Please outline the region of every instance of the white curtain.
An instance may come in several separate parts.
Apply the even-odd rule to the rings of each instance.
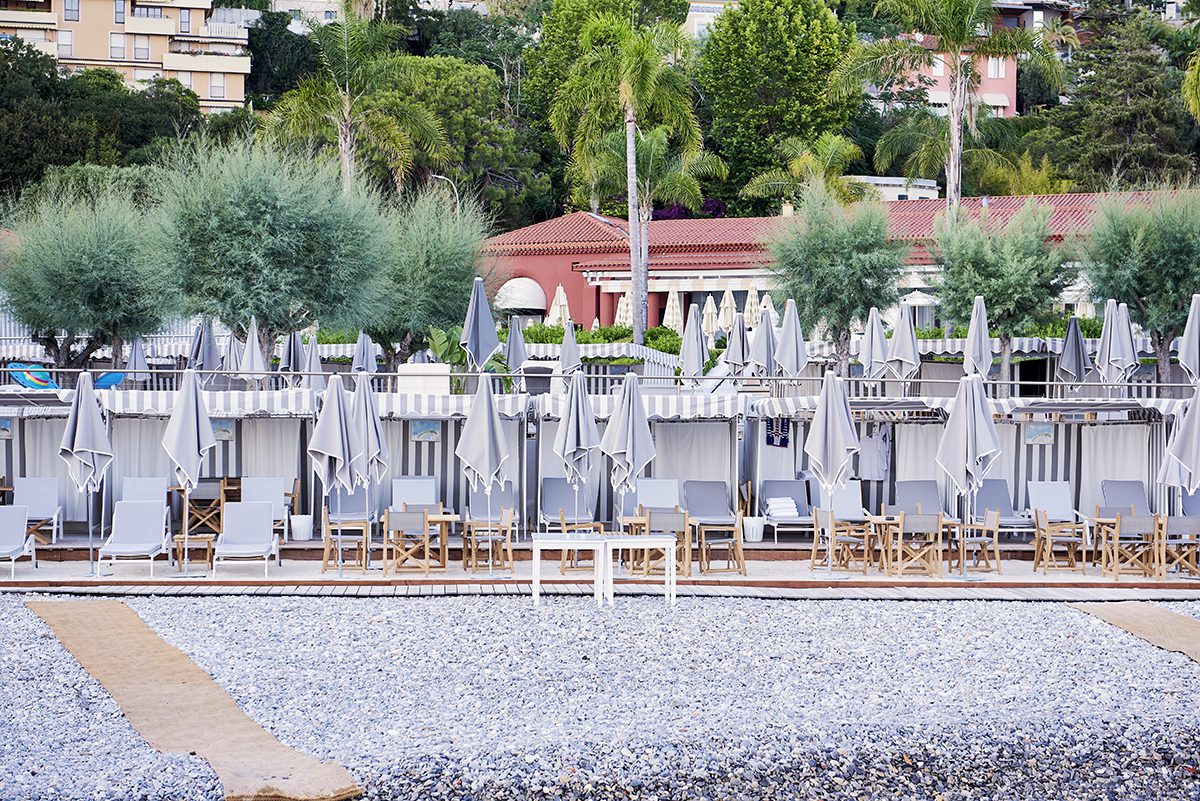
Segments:
[[[1101,480],[1138,480],[1151,487],[1154,477],[1150,475],[1150,426],[1146,425],[1113,425],[1083,426],[1081,441],[1081,469],[1080,510],[1086,514],[1093,512],[1096,505],[1102,505]]]
[[[653,426],[657,455],[652,465],[652,475],[656,478],[672,478],[684,480],[718,480],[726,482],[734,490],[735,477],[732,473],[733,459],[730,422],[657,422]]]
[[[300,452],[300,429],[302,421],[298,419],[247,419],[242,421],[240,428],[241,472],[242,476],[270,478],[279,477],[294,480],[298,475]]]
[[[561,458],[554,452],[553,446],[560,421],[554,420],[542,421],[538,439],[539,483],[541,478],[560,478],[566,476]],[[585,485],[580,487],[581,502],[586,497],[597,498],[601,488],[601,482],[608,482],[609,460],[597,449],[594,453],[592,467],[586,478]],[[598,422],[598,430],[603,436],[604,424]]]
[[[29,419],[25,421],[25,477],[57,477],[59,481],[59,501],[62,506],[65,520],[76,521],[86,520],[86,494],[80,493],[70,479],[65,463],[59,455],[59,449],[66,426],[66,418],[54,419]]]
[[[894,428],[895,433],[896,455],[893,467],[896,481],[917,480],[937,480],[944,506],[949,510],[956,510],[957,498],[953,486],[942,469],[936,464],[936,454],[945,426],[937,424],[897,424]]]

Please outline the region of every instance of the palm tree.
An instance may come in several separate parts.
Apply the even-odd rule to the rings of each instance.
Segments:
[[[947,203],[952,209],[961,201],[961,194],[964,127],[978,103],[976,93],[981,81],[977,62],[990,58],[1024,58],[1043,64],[1047,75],[1061,76],[1061,65],[1053,49],[1037,29],[998,27],[991,0],[876,0],[875,13],[896,23],[918,36],[882,39],[867,43],[859,43],[846,55],[832,74],[830,86],[834,94],[847,97],[861,92],[864,84],[883,75],[902,73],[911,75],[938,62],[943,62],[949,91],[948,113],[949,132],[944,165]]]
[[[681,205],[692,211],[698,211],[704,201],[700,181],[713,178],[724,181],[728,174],[727,164],[715,154],[703,151],[687,152],[673,146],[671,129],[666,126],[657,126],[648,130],[638,132],[635,145],[636,179],[638,210],[639,271],[648,275],[649,226],[656,203]],[[597,197],[606,196],[627,190],[625,164],[625,137],[623,131],[615,130],[602,139],[594,155],[594,165],[590,173],[594,180],[588,189]]]
[[[1183,101],[1190,114],[1200,121],[1200,50],[1197,50],[1189,57],[1182,83],[1181,92]]]
[[[942,175],[948,163],[952,136],[949,121],[946,117],[928,109],[914,109],[903,116],[899,123],[887,130],[876,143],[874,162],[877,171],[886,172],[897,162],[902,162],[906,177],[936,179]],[[1001,151],[1012,137],[1011,125],[1005,118],[993,117],[985,108],[977,109],[973,118],[964,125],[959,137],[960,163],[969,169],[990,167],[1013,168],[1013,162]]]
[[[1079,47],[1081,43],[1077,30],[1071,21],[1064,17],[1057,17],[1046,22],[1041,29],[1044,40],[1052,47],[1056,49],[1064,48],[1068,61],[1074,49]]]
[[[553,133],[564,148],[570,146],[577,164],[587,164],[606,134],[623,124],[625,137],[625,163],[630,245],[630,261],[634,303],[634,342],[642,343],[647,319],[647,278],[641,258],[639,196],[637,184],[636,136],[639,123],[653,122],[670,127],[683,154],[694,154],[700,150],[701,133],[691,100],[691,89],[683,73],[674,66],[674,61],[690,44],[678,25],[662,22],[649,27],[636,26],[620,14],[596,14],[589,19],[580,33],[580,53],[554,98],[549,121]]]
[[[335,142],[344,186],[348,189],[355,176],[356,162],[368,153],[384,161],[398,186],[411,169],[417,152],[438,159],[446,143],[440,123],[428,109],[397,91],[408,77],[407,60],[394,49],[407,32],[403,27],[390,22],[371,21],[358,15],[349,0],[343,3],[340,20],[324,24],[314,24],[309,35],[316,47],[320,69],[282,96],[267,121],[265,135],[281,140],[297,139]]]
[[[863,199],[870,192],[870,187],[861,181],[844,177],[844,173],[853,162],[864,157],[861,148],[847,137],[826,131],[813,142],[797,137],[788,137],[781,142],[777,149],[781,157],[786,160],[788,167],[771,169],[753,177],[739,193],[745,198],[775,198],[796,199],[807,184],[820,177],[827,188],[843,205]]]

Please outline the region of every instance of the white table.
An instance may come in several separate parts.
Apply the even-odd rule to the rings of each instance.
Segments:
[[[639,535],[619,535],[606,538],[604,545],[604,563],[606,570],[604,593],[610,604],[614,604],[615,588],[615,581],[613,564],[616,552],[622,550],[651,548],[664,550],[664,598],[668,605],[674,606],[676,602],[676,557],[677,537],[672,534],[641,534]]]
[[[593,554],[593,567],[594,599],[597,606],[602,605],[606,574],[604,557],[611,552],[606,549],[608,538],[600,534],[584,534],[553,532],[539,532],[532,535],[532,594],[534,606],[539,605],[540,601],[542,549],[554,549],[591,550]]]

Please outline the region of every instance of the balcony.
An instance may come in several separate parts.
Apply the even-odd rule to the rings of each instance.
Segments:
[[[138,34],[164,36],[174,35],[176,31],[176,21],[168,17],[157,17],[127,16],[125,23],[125,32],[129,34]]]
[[[164,70],[172,71],[234,73],[250,74],[250,57],[246,55],[168,52],[163,55],[162,65]]]
[[[24,28],[55,29],[57,25],[57,13],[50,11],[31,11],[15,9],[0,9],[0,26]]]

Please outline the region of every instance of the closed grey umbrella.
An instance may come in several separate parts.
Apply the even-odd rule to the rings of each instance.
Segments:
[[[351,399],[345,390],[339,374],[334,373],[330,378],[322,400],[321,408],[307,449],[315,473],[323,486],[323,492],[327,495],[336,487],[348,493],[364,481],[365,471],[363,459],[364,452],[361,429],[355,425]]]
[[[369,376],[360,373],[356,377],[355,389],[353,394],[352,405],[356,426],[361,433],[361,442],[363,449],[362,463],[365,475],[376,483],[382,482],[389,472],[389,453],[374,391],[371,387]]]
[[[1187,322],[1178,349],[1178,358],[1180,365],[1191,383],[1200,382],[1200,294],[1193,294],[1191,300]]]
[[[613,490],[621,496],[636,490],[636,480],[657,454],[637,375],[631,372],[626,374],[621,390],[616,399],[613,411],[599,445],[601,451],[608,456],[612,464],[610,479]]]
[[[244,346],[231,331],[227,338],[222,361],[222,371],[235,374],[240,372],[241,359]]]
[[[809,363],[806,343],[794,299],[788,298],[785,303],[780,338],[776,355],[780,373],[791,378],[799,378]],[[769,316],[769,309],[763,309],[763,313]]]
[[[495,520],[492,514],[492,490],[503,486],[505,465],[510,456],[508,444],[503,431],[492,391],[490,380],[480,380],[470,410],[464,423],[455,453],[461,464],[462,471],[473,491],[483,490],[486,498],[488,523]],[[489,574],[492,570],[491,549],[489,547]]]
[[[1132,333],[1115,300],[1109,298],[1106,302],[1103,327],[1095,359],[1095,369],[1106,384],[1119,384],[1125,381],[1138,364],[1137,355],[1133,344]]]
[[[873,380],[882,378],[888,370],[887,356],[888,342],[883,324],[877,308],[871,307],[859,351],[859,362],[862,367],[864,378]]]
[[[256,385],[268,377],[269,368],[260,345],[260,339],[258,326],[256,318],[252,316],[247,333],[245,346],[239,367],[241,378]]]
[[[1183,492],[1191,494],[1200,489],[1200,387],[1196,392],[1183,415],[1177,419],[1171,439],[1167,446],[1165,457],[1158,479],[1166,485],[1180,487]]]
[[[733,316],[726,343],[726,348],[723,354],[723,360],[729,368],[730,375],[736,377],[742,376],[750,362],[749,346],[744,317],[741,312],[735,312]]]
[[[318,392],[324,392],[327,384],[320,356],[317,330],[314,330],[305,352],[304,375],[301,380],[300,387]]]
[[[756,367],[756,373],[761,376],[772,377],[780,373],[777,361],[777,348],[775,331],[768,313],[763,309],[760,313],[759,322],[754,332],[749,355],[750,363]]]
[[[1084,383],[1088,372],[1093,368],[1089,358],[1079,322],[1077,317],[1072,316],[1068,323],[1063,343],[1063,350],[1059,356],[1055,371],[1055,379],[1061,383],[1074,388]]]
[[[87,494],[87,514],[89,561],[89,576],[95,576],[92,516],[92,495],[100,489],[103,480],[113,461],[113,450],[93,388],[92,375],[86,371],[79,375],[76,389],[70,408],[65,431],[60,444],[59,454],[66,464],[69,475],[78,492]]]
[[[299,331],[293,331],[285,338],[279,362],[279,372],[297,373],[302,372],[304,368],[304,347],[302,337]]]
[[[897,378],[907,381],[913,377],[918,371],[920,360],[911,308],[904,304],[901,304],[887,352],[886,361],[889,368]]]
[[[183,574],[187,574],[189,544],[189,494],[197,485],[200,479],[204,460],[209,450],[217,445],[196,372],[189,368],[182,374],[173,409],[164,432],[162,444],[172,465],[175,481],[184,491],[183,533],[184,537],[184,563]]]
[[[600,447],[600,439],[586,384],[586,377],[577,371],[571,376],[566,399],[566,406],[556,432],[553,444],[553,451],[562,461],[567,482],[573,488],[575,495],[575,519],[578,520],[578,498],[580,486],[586,484],[592,467],[595,451]]]
[[[509,371],[514,373],[519,371],[523,363],[529,358],[522,330],[516,319],[512,317],[510,321],[506,346],[506,361]]]
[[[192,340],[188,362],[189,368],[205,373],[220,370],[220,354],[212,334],[211,319],[205,318],[198,326]]]
[[[935,462],[949,478],[956,492],[967,500],[964,520],[974,520],[974,498],[985,478],[1001,456],[1001,445],[981,376],[972,375],[961,378],[935,457]]]
[[[989,332],[986,308],[983,296],[975,296],[964,353],[964,373],[968,375],[977,374],[986,378],[990,371],[993,357],[992,342]]]
[[[460,343],[466,354],[469,371],[483,372],[487,363],[501,349],[494,320],[488,305],[482,277],[475,277],[466,317],[463,325]]]
[[[559,359],[560,373],[567,375],[582,370],[582,364],[577,343],[573,323],[567,318],[564,322],[564,334]]]
[[[364,371],[370,374],[377,372],[377,346],[365,332],[359,331],[352,363],[352,372]]]
[[[708,347],[702,325],[702,317],[699,305],[694,303],[690,305],[682,336],[680,353],[681,369],[681,377],[686,380],[690,379],[696,382],[704,375],[704,367],[708,360]]]
[[[824,497],[832,499],[835,491],[845,485],[851,476],[853,459],[859,450],[859,441],[853,420],[844,381],[836,377],[833,371],[826,370],[814,415],[804,446],[804,452],[808,458],[808,469],[824,491]],[[832,566],[834,543],[827,544],[827,573],[832,576]]]
[[[131,343],[129,357],[125,366],[127,377],[132,381],[145,381],[150,378],[148,362],[145,353],[144,344],[141,336],[136,336]]]

